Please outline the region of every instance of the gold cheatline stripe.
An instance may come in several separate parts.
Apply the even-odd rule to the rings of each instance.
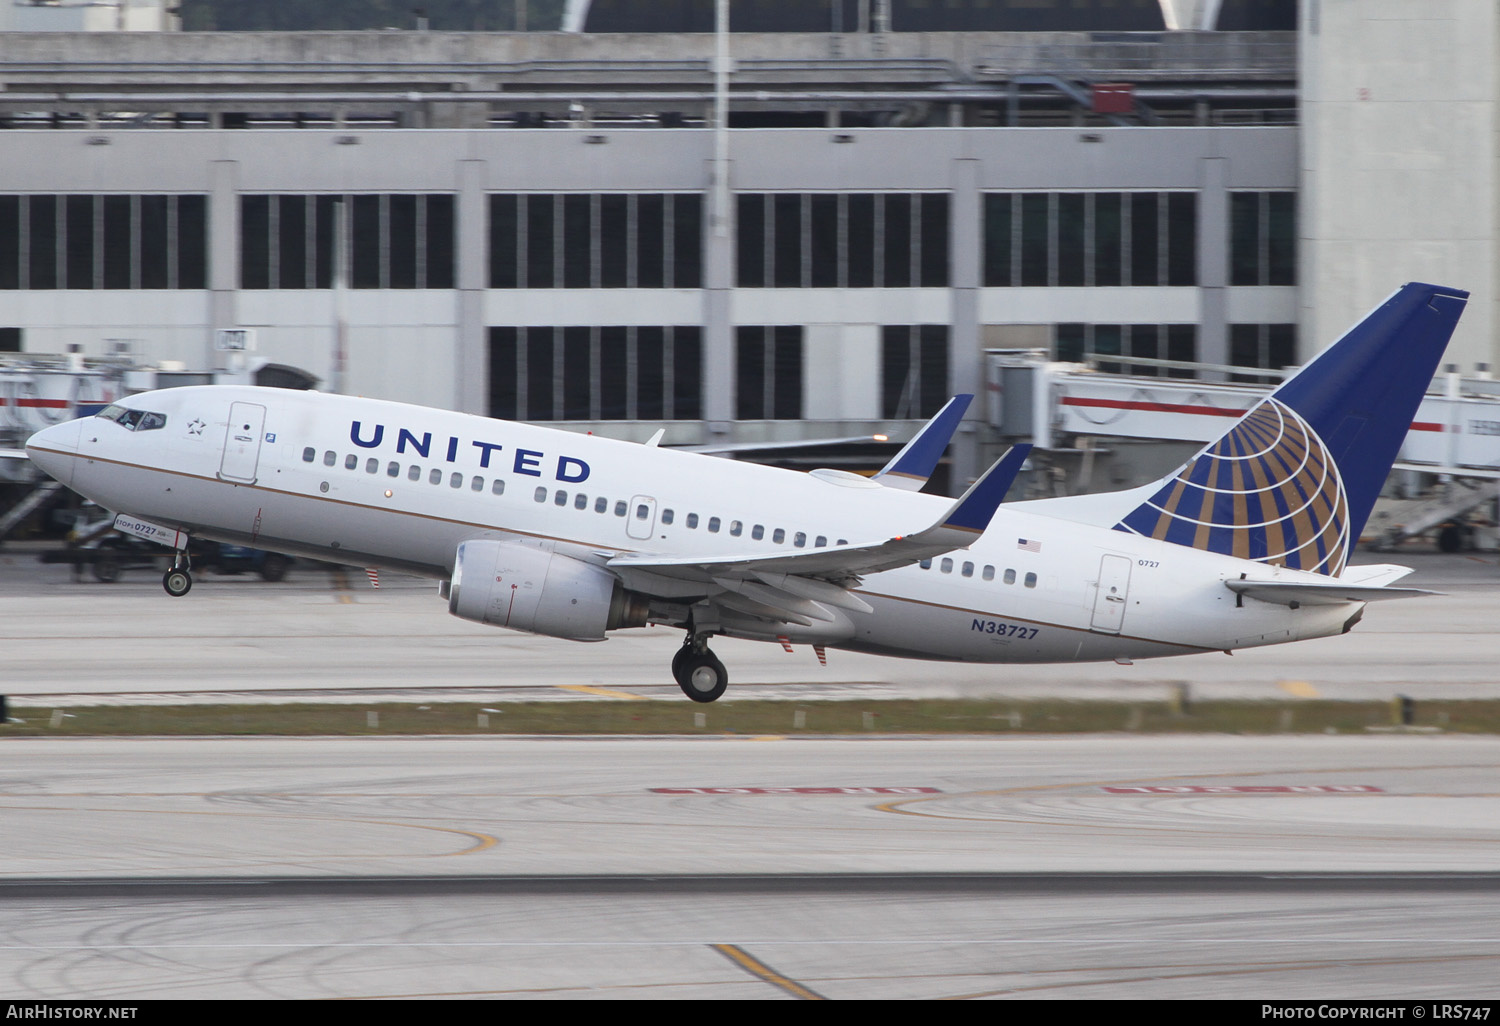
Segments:
[[[817,993],[776,972],[735,945],[727,944],[713,944],[713,948],[753,975],[784,990],[796,997],[807,1000],[827,1000],[824,996]]]

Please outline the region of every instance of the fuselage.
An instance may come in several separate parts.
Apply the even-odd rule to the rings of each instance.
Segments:
[[[237,386],[204,386],[144,393],[121,404],[135,413],[124,418],[90,417],[45,430],[27,444],[34,461],[99,505],[190,534],[357,565],[398,569],[447,580],[459,545],[473,539],[526,539],[598,566],[618,553],[737,557],[872,543],[922,530],[945,512],[950,499],[888,488],[842,473],[799,473],[558,430],[372,399]],[[1260,580],[1304,580],[1314,576],[1056,517],[1007,503],[972,545],[915,565],[866,576],[854,591],[873,611],[840,610],[833,623],[725,628],[721,633],[816,643],[918,658],[990,662],[1034,662],[1141,658],[1255,646],[1341,633],[1358,617],[1360,602],[1295,608],[1236,596],[1223,583],[1247,575]]]

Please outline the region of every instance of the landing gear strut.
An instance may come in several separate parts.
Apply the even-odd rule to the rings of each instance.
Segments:
[[[707,647],[708,635],[697,636],[690,634],[672,661],[672,674],[686,696],[696,702],[705,703],[712,702],[719,698],[727,688],[728,680],[727,673],[722,663]]]
[[[181,597],[187,594],[192,586],[192,579],[190,571],[190,566],[185,560],[185,553],[179,552],[172,568],[167,571],[163,578],[163,586],[168,595],[175,597]]]

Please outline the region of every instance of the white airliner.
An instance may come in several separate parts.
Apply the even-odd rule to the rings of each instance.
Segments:
[[[26,443],[29,457],[60,481],[103,506],[174,537],[180,553],[163,586],[177,596],[192,586],[182,536],[193,535],[362,566],[395,568],[437,578],[453,615],[487,624],[584,642],[650,623],[681,627],[686,640],[672,661],[674,678],[693,701],[711,702],[724,692],[729,676],[707,645],[714,635],[839,648],[926,659],[995,663],[1132,659],[1235,649],[1347,633],[1371,600],[1423,594],[1388,586],[1410,571],[1394,566],[1349,567],[1346,563],[1468,297],[1463,291],[1415,283],[1403,287],[1177,472],[1151,485],[1123,492],[1000,505],[1030,447],[1013,448],[956,501],[919,493],[968,403],[956,398],[873,480],[839,471],[794,472],[524,424],[349,396],[237,386],[182,387],[134,395],[92,416],[44,429]]]

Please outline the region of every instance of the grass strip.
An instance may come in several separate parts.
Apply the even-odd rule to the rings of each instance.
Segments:
[[[10,707],[10,721],[0,726],[0,738],[51,736],[397,735],[614,734],[694,735],[1011,734],[1094,732],[1277,734],[1296,733],[1361,733],[1384,730],[1500,734],[1500,700],[1411,702],[1406,726],[1399,702],[1291,701],[1197,701],[1185,706],[1169,702],[1009,701],[1005,700],[929,700],[788,702],[741,700],[699,706],[687,701],[580,701],[512,703],[349,703]]]

